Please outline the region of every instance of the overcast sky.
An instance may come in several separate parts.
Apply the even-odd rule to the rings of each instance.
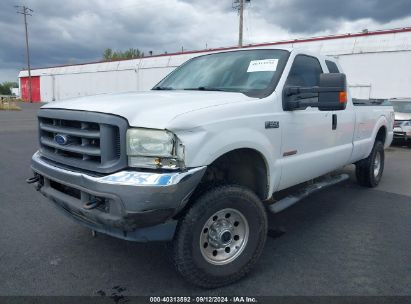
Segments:
[[[29,0],[22,2],[11,0],[0,0],[0,83],[7,80],[15,81],[19,70],[25,67],[25,49],[23,16],[16,13],[15,4],[25,4],[33,10],[33,16],[28,16],[32,67],[39,67],[99,60],[104,49],[124,50],[130,48],[139,48],[147,54],[151,49],[154,54],[179,51],[183,47],[187,50],[236,45],[238,38],[238,14],[232,7],[232,0],[118,0],[114,1],[102,0]],[[245,14],[244,44],[339,33],[358,32],[365,28],[372,30],[411,26],[411,0],[404,0],[251,0],[251,4],[247,6]]]

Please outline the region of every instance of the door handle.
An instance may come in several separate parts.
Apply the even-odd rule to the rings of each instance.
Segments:
[[[333,114],[332,117],[332,130],[336,130],[337,128],[337,114]]]

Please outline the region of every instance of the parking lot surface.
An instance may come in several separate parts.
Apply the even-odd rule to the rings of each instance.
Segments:
[[[386,151],[386,165],[382,183],[375,189],[362,188],[354,182],[352,165],[344,170],[351,174],[351,180],[311,196],[276,216],[269,215],[271,231],[260,261],[252,272],[246,278],[235,284],[215,290],[205,290],[194,287],[182,280],[173,269],[164,243],[136,243],[120,240],[100,234],[93,238],[90,231],[65,217],[29,185],[24,180],[32,175],[29,167],[31,155],[37,150],[37,124],[35,115],[39,104],[23,104],[23,112],[0,112],[0,295],[106,295],[117,294],[125,296],[134,295],[317,295],[411,295],[411,149],[406,147],[392,147]]]

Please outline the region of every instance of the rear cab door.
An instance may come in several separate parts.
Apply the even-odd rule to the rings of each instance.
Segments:
[[[345,110],[337,111],[332,111],[333,119],[333,132],[332,136],[333,144],[333,153],[336,158],[336,168],[341,167],[345,165],[349,162],[353,149],[353,145],[355,129],[356,119],[356,113],[353,104],[351,100],[350,92],[347,91],[347,105]],[[341,68],[336,61],[330,58],[325,58],[325,63],[328,73],[344,73]]]

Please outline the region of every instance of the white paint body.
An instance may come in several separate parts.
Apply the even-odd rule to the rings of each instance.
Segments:
[[[387,131],[385,146],[389,146],[393,136],[393,107],[373,106],[354,107],[350,95],[345,111],[320,111],[316,108],[307,108],[306,110],[284,111],[282,107],[282,90],[292,64],[296,55],[308,53],[293,50],[275,91],[269,96],[261,99],[248,97],[240,93],[196,91],[156,91],[114,94],[106,94],[47,104],[42,108],[63,109],[98,112],[113,114],[127,118],[130,127],[137,127],[170,130],[176,134],[185,147],[185,163],[187,167],[207,166],[225,153],[242,148],[257,150],[264,158],[267,168],[269,184],[268,198],[272,193],[325,174],[346,165],[365,158],[369,155],[374,144],[377,133],[381,127],[385,127]],[[265,129],[265,121],[278,121],[280,128]],[[332,130],[332,114],[337,114],[338,120],[337,130]],[[324,72],[328,71],[323,57],[307,54],[319,58]],[[285,157],[283,153],[297,149],[297,154]]]

